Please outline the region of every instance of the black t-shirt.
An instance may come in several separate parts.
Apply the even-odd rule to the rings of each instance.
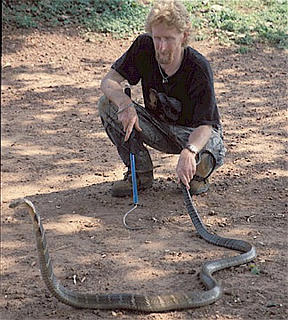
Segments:
[[[219,114],[215,97],[212,71],[208,61],[198,52],[190,47],[186,47],[184,51],[184,56],[180,67],[176,73],[168,78],[168,82],[163,84],[163,78],[160,72],[158,63],[155,57],[155,51],[153,41],[151,35],[144,34],[137,37],[131,46],[111,67],[124,77],[128,81],[130,85],[135,85],[141,80],[145,108],[151,111],[155,114],[155,107],[157,112],[157,105],[154,100],[155,94],[165,94],[166,97],[170,97],[180,101],[181,108],[178,119],[175,122],[176,124],[191,127],[196,127],[200,125],[211,125],[217,129],[220,124]],[[158,109],[158,114],[163,111]]]

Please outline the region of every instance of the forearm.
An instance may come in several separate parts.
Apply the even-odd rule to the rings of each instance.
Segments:
[[[188,141],[188,144],[192,144],[200,151],[206,144],[211,136],[212,130],[212,126],[206,125],[202,125],[198,127],[190,134]]]
[[[140,128],[138,116],[134,105],[131,99],[123,90],[121,83],[125,80],[119,73],[112,69],[108,73],[103,79],[101,83],[101,89],[107,98],[115,104],[118,108],[118,120],[122,123],[125,134],[124,141],[128,141],[129,138],[134,127],[138,132],[143,130]]]
[[[102,91],[108,99],[112,101],[115,105],[117,105],[120,110],[132,103],[130,97],[125,94],[122,87],[121,82],[122,79],[120,78],[116,80],[107,76],[102,80],[101,85],[101,87],[100,87]]]

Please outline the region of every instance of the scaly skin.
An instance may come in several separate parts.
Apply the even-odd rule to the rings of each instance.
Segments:
[[[213,273],[222,269],[246,263],[252,260],[256,257],[256,249],[246,241],[225,238],[209,233],[203,224],[194,206],[189,192],[183,184],[182,186],[185,203],[189,214],[197,231],[203,239],[215,245],[224,247],[242,252],[241,254],[233,257],[206,262],[203,266],[200,273],[200,278],[207,290],[203,291],[182,293],[174,293],[163,295],[142,295],[121,293],[117,294],[94,294],[82,293],[70,290],[62,286],[54,273],[50,256],[48,250],[45,232],[40,217],[31,201],[26,198],[15,200],[10,204],[11,209],[23,204],[27,207],[33,223],[33,227],[36,239],[39,260],[42,277],[45,283],[52,295],[62,302],[73,307],[79,308],[100,309],[122,309],[146,312],[160,312],[193,308],[207,305],[216,302],[222,295],[222,290],[218,283],[212,276]]]

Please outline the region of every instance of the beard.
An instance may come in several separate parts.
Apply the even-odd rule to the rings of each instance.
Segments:
[[[158,62],[158,63],[163,65],[172,63],[173,59],[173,55],[171,51],[166,52],[168,53],[162,54],[158,52],[156,52],[156,59]]]

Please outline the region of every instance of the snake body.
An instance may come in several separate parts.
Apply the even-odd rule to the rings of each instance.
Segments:
[[[247,263],[256,257],[256,251],[254,247],[246,241],[220,237],[220,236],[208,232],[200,218],[193,203],[189,192],[183,184],[182,186],[185,203],[189,214],[196,229],[200,236],[210,243],[220,246],[239,251],[242,253],[232,257],[205,262],[200,273],[200,278],[207,290],[202,291],[197,291],[182,293],[175,293],[159,295],[144,295],[120,293],[118,294],[98,294],[82,293],[65,288],[56,277],[54,273],[50,256],[48,250],[44,227],[43,226],[40,217],[31,201],[25,198],[14,200],[9,206],[13,208],[24,203],[27,207],[33,223],[33,227],[36,238],[37,248],[42,277],[47,287],[53,296],[62,302],[73,307],[80,308],[116,310],[114,309],[123,309],[146,312],[160,312],[185,309],[207,305],[216,302],[222,295],[222,289],[212,275],[213,273],[222,269]]]

